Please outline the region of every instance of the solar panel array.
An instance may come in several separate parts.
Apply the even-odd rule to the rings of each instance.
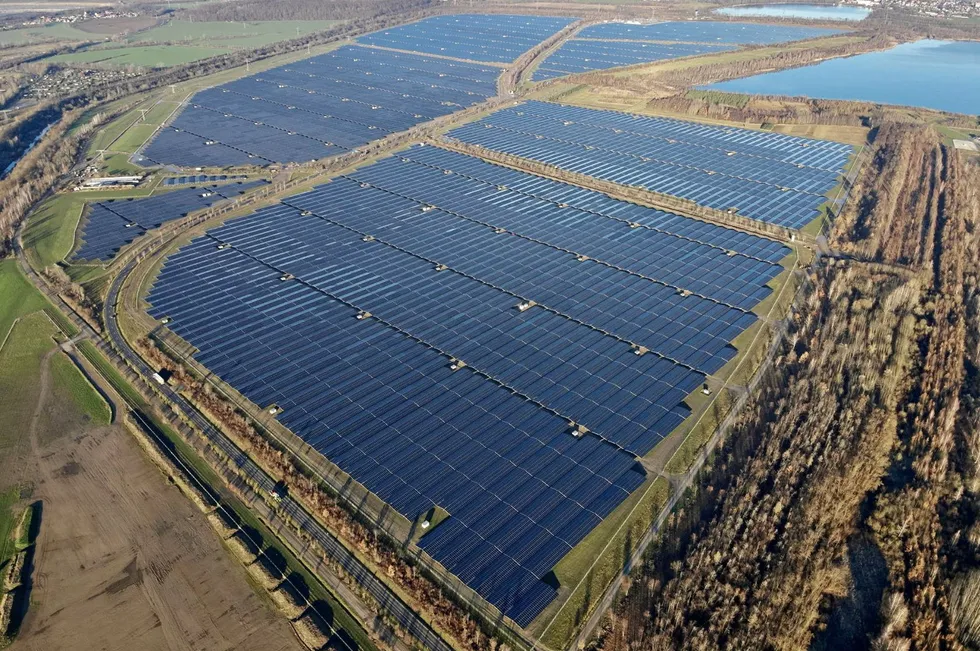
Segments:
[[[509,63],[576,20],[572,18],[512,15],[461,14],[432,17],[416,22],[369,34],[358,38],[359,43],[470,60],[500,63]]]
[[[711,53],[734,49],[735,45],[673,44],[665,44],[629,41],[606,41],[575,38],[567,41],[545,59],[533,73],[532,80],[539,81],[579,73]]]
[[[80,237],[82,244],[73,255],[76,260],[109,260],[122,248],[149,230],[160,227],[164,223],[184,217],[190,212],[208,207],[224,200],[233,198],[265,183],[265,179],[251,182],[181,189],[142,198],[108,200],[89,204],[80,224]]]
[[[346,46],[334,51],[252,75],[197,93],[171,124],[161,130],[142,155],[155,163],[185,166],[212,166],[253,165],[314,160],[346,152],[372,141],[469,106],[496,94],[497,68],[356,46]]]
[[[280,420],[307,443],[413,521],[437,504],[451,515],[420,540],[420,547],[523,627],[555,597],[555,589],[541,580],[566,553],[645,480],[634,456],[646,453],[690,414],[681,401],[733,354],[728,342],[755,320],[746,309],[765,296],[788,250],[776,242],[617,201],[595,192],[521,173],[437,148],[419,146],[218,228],[179,251],[166,262],[148,298],[152,313],[198,349],[197,359],[259,406],[281,406]]]
[[[188,175],[164,178],[162,182],[162,186],[173,186],[194,184],[207,183],[215,183],[248,178],[244,175],[207,175],[201,174],[199,175]]]
[[[834,35],[845,31],[840,29],[719,21],[678,21],[646,24],[611,22],[588,26],[577,35],[581,38],[620,40],[676,41],[695,43],[715,43],[741,45],[763,45],[809,39]]]
[[[847,144],[802,138],[758,130],[743,129],[540,102],[529,102],[497,112],[478,122],[459,127],[448,134],[452,138],[612,182],[684,198],[717,210],[736,210],[739,215],[790,228],[800,228],[816,218],[828,192],[835,186],[854,148]]]

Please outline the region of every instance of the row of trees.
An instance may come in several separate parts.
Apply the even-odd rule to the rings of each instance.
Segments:
[[[861,199],[854,209],[843,213],[835,224],[835,244],[845,252],[865,259],[920,268],[934,253],[934,249],[940,197],[943,185],[939,176],[943,169],[941,151],[936,145],[937,133],[909,124],[886,123],[880,128],[874,155],[869,165],[870,170],[852,191]],[[918,219],[909,219],[908,215],[916,215]]]
[[[708,91],[703,93],[695,92],[648,100],[647,106],[650,110],[737,122],[761,124],[767,123],[782,124],[811,124],[865,126],[865,120],[855,114],[853,103],[831,100],[812,99],[808,98],[797,103],[781,103],[773,101],[773,97],[757,96],[750,97]]]
[[[479,624],[468,615],[407,557],[401,545],[385,536],[378,528],[354,516],[330,489],[305,471],[290,453],[276,446],[251,423],[234,405],[215,391],[209,382],[192,374],[180,362],[176,363],[151,342],[143,339],[139,347],[142,356],[158,367],[175,369],[171,383],[182,387],[186,396],[216,423],[244,451],[276,479],[284,481],[290,488],[290,494],[303,504],[349,548],[355,550],[362,559],[369,559],[377,574],[395,584],[409,599],[409,604],[427,620],[456,640],[459,648],[471,651],[494,651],[499,648],[497,640],[484,633]],[[347,576],[339,566],[337,570],[355,591],[361,589],[355,577]]]

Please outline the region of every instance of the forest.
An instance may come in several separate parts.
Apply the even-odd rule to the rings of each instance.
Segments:
[[[669,525],[605,623],[597,646],[605,651],[633,648],[668,649],[956,649],[980,639],[980,531],[976,522],[978,439],[977,363],[978,321],[976,229],[980,215],[980,171],[945,148],[931,127],[884,123],[877,131],[874,159],[859,181],[866,200],[851,203],[836,223],[831,243],[842,252],[814,267],[789,322],[791,335],[763,386],[720,451],[702,472],[699,488],[671,518]]]

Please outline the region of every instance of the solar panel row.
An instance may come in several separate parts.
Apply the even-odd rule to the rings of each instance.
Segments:
[[[282,282],[274,269],[233,248],[219,249],[206,237],[181,250],[164,268],[151,297],[154,315],[170,314],[175,331],[202,349],[198,358],[256,402],[283,406],[282,422],[409,518],[415,519],[438,504],[451,513],[452,528],[462,530],[453,556],[438,554],[436,558],[514,619],[525,626],[555,595],[540,579],[582,537],[644,480],[632,457],[592,437],[577,440],[568,434],[567,422],[465,368],[453,371],[444,355],[375,319],[356,320],[357,311],[303,282]],[[271,209],[252,216],[251,221],[280,218]]]
[[[824,170],[836,171],[845,164],[854,150],[853,146],[833,141],[809,139],[767,131],[714,125],[684,120],[640,115],[616,111],[591,109],[562,105],[560,119],[588,125],[614,133],[618,130],[629,132],[634,137],[649,137],[676,141],[708,148],[771,159]],[[529,115],[558,117],[554,112],[558,105],[542,102],[526,102],[519,110]]]
[[[365,44],[486,62],[509,63],[576,20],[571,18],[535,16],[461,14],[434,17],[359,37],[358,42]]]
[[[767,262],[778,262],[790,253],[789,249],[778,242],[727,228],[627,202],[615,200],[602,193],[524,173],[471,157],[455,155],[437,147],[415,147],[398,155],[443,170],[451,169],[454,173],[497,186],[503,186],[512,191],[564,206],[570,206],[629,225],[640,224],[654,230],[672,234]],[[561,223],[572,223],[563,219]]]
[[[625,41],[604,41],[575,38],[567,41],[547,57],[533,73],[532,79],[538,81],[560,77],[566,75],[639,64],[724,51],[733,49],[735,45],[671,44]]]
[[[248,178],[243,175],[236,175],[232,176],[226,175],[188,175],[164,178],[161,185],[168,186],[185,185],[203,183],[214,183],[232,180],[238,180]]]
[[[430,147],[417,147],[248,216],[228,222],[169,258],[149,296],[152,316],[170,318],[169,327],[199,350],[197,359],[255,403],[281,406],[284,425],[411,520],[439,504],[452,516],[421,539],[421,548],[524,627],[554,598],[555,590],[540,578],[645,479],[633,456],[645,454],[690,413],[681,400],[732,354],[727,343],[755,319],[742,308],[692,292],[687,286],[720,289],[729,283],[757,301],[780,267],[761,258],[777,258],[781,248],[764,240],[634,206],[622,205],[624,214],[647,210],[650,225],[634,228],[617,217],[620,202],[576,188],[500,168],[466,156]],[[498,170],[519,190],[496,185]],[[701,285],[690,264],[714,280]],[[636,269],[664,275],[680,286],[643,274]],[[730,248],[722,248],[724,233],[732,233]],[[568,205],[544,197],[568,196]],[[574,247],[592,246],[586,258]]]
[[[113,257],[121,248],[149,230],[159,227],[165,223],[185,216],[190,212],[208,207],[224,200],[232,198],[265,183],[264,179],[250,182],[182,189],[141,198],[110,200],[89,204],[81,223],[79,237],[82,243],[72,256],[76,259],[105,261]]]
[[[682,42],[762,45],[823,37],[840,33],[844,30],[836,29],[719,21],[678,21],[646,24],[611,22],[588,26],[579,33],[580,38],[623,40],[678,41]]]
[[[594,263],[598,261],[649,278],[670,287],[689,291],[727,305],[748,309],[770,293],[765,285],[778,271],[778,266],[753,259],[745,260],[728,250],[647,228],[632,228],[630,223],[605,219],[511,191],[432,169],[407,169],[395,159],[388,159],[366,169],[353,172],[348,177],[406,198],[419,205],[434,206],[453,215],[460,215],[491,230],[503,229],[533,243],[564,253],[567,262],[574,262],[572,254],[590,259],[579,262]],[[301,197],[286,200],[292,205],[309,209]],[[369,234],[375,234],[385,223],[375,220]],[[568,228],[568,222],[584,224],[582,228]],[[370,193],[361,193],[365,201]]]
[[[819,206],[828,200],[825,195],[834,187],[853,148],[847,145],[728,127],[712,127],[671,120],[529,101],[449,132],[449,137],[601,179],[684,198],[717,210],[736,210],[740,215],[791,228],[800,228],[819,216]]]
[[[258,73],[197,93],[171,124],[160,131],[143,153],[145,158],[158,163],[186,166],[226,166],[314,160],[346,152],[419,123],[464,108],[496,94],[496,78],[501,70],[497,68],[355,46],[346,46],[329,53]]]

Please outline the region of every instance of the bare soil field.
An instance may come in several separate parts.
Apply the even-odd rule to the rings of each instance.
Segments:
[[[99,426],[80,416],[75,405],[60,398],[50,379],[49,360],[44,360],[37,406],[30,430],[30,464],[35,464],[33,499],[43,501],[42,519],[36,552],[30,606],[12,649],[52,650],[65,649],[209,649],[297,650],[302,648],[285,619],[250,587],[245,571],[231,559],[201,513],[145,458],[130,434],[120,425]]]

